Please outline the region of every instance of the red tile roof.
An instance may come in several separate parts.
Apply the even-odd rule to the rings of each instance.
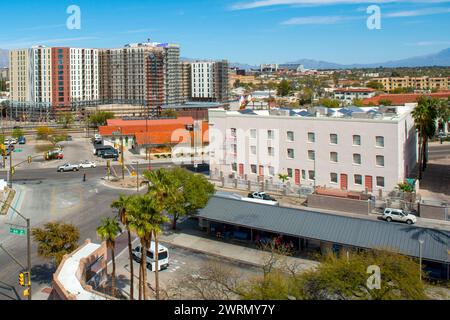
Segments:
[[[435,98],[445,99],[450,97],[450,91],[442,91],[437,93],[423,94],[384,94],[374,97],[362,100],[364,105],[379,105],[379,100],[387,100],[391,101],[393,105],[403,105],[407,103],[413,103],[417,102],[420,97],[425,96],[429,96]]]
[[[131,120],[113,119],[107,120],[107,125],[110,126],[128,127],[129,126],[145,126],[148,124],[149,126],[158,125],[181,124],[185,125],[192,124],[193,124],[193,120],[194,121],[192,117],[180,117],[176,119],[168,119],[146,120]]]

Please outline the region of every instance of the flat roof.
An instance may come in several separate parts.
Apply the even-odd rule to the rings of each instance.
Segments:
[[[424,240],[422,257],[427,260],[448,263],[448,253],[450,241],[450,232],[395,223],[390,223],[323,213],[305,210],[251,203],[240,200],[217,196],[211,198],[207,206],[199,212],[199,217],[212,221],[219,222],[298,237],[324,241],[332,243],[367,249],[384,248],[390,248],[408,256],[419,257],[419,239]]]

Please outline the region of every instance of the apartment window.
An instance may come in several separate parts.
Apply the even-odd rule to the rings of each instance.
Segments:
[[[361,165],[361,154],[353,154],[353,164],[360,165]]]
[[[301,175],[302,173],[302,179],[305,180],[306,180],[306,170],[302,170]]]
[[[330,143],[335,145],[338,144],[338,138],[337,134],[330,134]]]
[[[309,171],[308,172],[309,180],[315,180],[315,171],[311,170]]]
[[[252,155],[256,155],[257,151],[257,150],[256,146],[250,146],[251,153]]]
[[[231,135],[232,137],[236,137],[237,135],[237,129],[235,128],[231,128]]]
[[[252,174],[256,174],[257,172],[257,165],[251,165],[251,172]]]
[[[269,140],[273,140],[274,138],[274,131],[272,130],[268,130],[268,138]]]
[[[275,154],[275,149],[272,147],[268,147],[268,155],[270,156],[274,156]]]
[[[361,146],[361,136],[359,135],[353,135],[353,146]]]
[[[288,158],[290,159],[294,159],[295,155],[294,153],[294,149],[289,149],[287,150]]]
[[[385,178],[383,177],[377,177],[376,180],[377,187],[385,187]]]
[[[315,142],[315,133],[311,132],[309,132],[308,135],[308,142],[313,143]]]
[[[378,155],[376,157],[376,165],[382,167],[384,167],[385,163],[385,161],[384,156]]]
[[[311,160],[315,160],[315,151],[313,150],[308,150],[308,159]]]
[[[376,139],[376,147],[383,148],[384,148],[385,143],[384,141],[384,137],[382,136],[377,136]]]
[[[330,182],[333,183],[338,183],[338,174],[336,173],[330,173]]]
[[[231,165],[232,169],[233,172],[237,172],[237,163],[234,163]]]
[[[293,178],[293,169],[292,168],[288,168],[287,170],[287,174],[289,178]]]
[[[275,168],[272,166],[267,167],[269,168],[269,174],[270,176],[274,176],[275,174]]]
[[[287,134],[287,140],[290,142],[294,142],[294,137],[295,139],[294,132],[292,131],[288,131]]]
[[[330,155],[330,161],[336,163],[338,162],[338,153],[336,152],[331,152]]]
[[[257,131],[256,129],[251,129],[250,132],[250,136],[252,139],[256,139]]]
[[[362,185],[362,175],[357,175],[359,174],[355,175],[354,176],[354,184],[357,185]]]

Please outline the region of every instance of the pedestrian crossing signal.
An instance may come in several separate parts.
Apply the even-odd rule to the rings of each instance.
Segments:
[[[31,290],[28,288],[29,289],[25,289],[23,293],[24,297],[28,297],[30,295],[29,291]]]

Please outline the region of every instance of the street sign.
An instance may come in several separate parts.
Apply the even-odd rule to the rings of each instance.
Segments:
[[[10,229],[10,233],[14,235],[19,235],[24,236],[26,235],[26,231],[25,229],[11,228]]]

